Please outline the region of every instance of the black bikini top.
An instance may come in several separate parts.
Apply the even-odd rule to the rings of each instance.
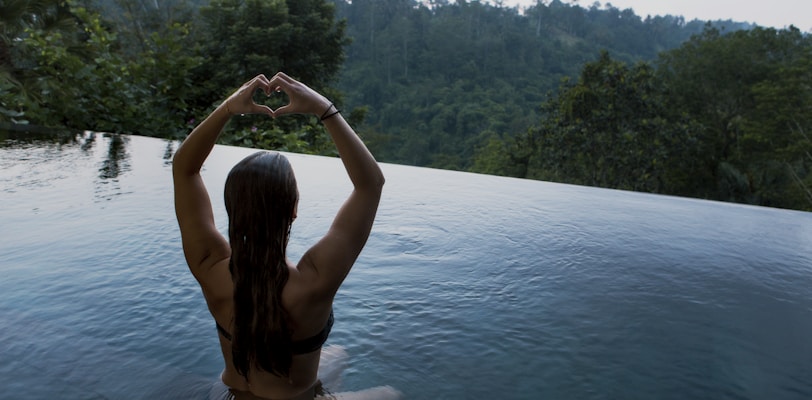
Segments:
[[[306,354],[319,349],[326,341],[331,331],[334,321],[333,311],[332,310],[324,328],[320,332],[315,335],[305,339],[291,342],[291,353],[296,355],[299,354]],[[228,331],[215,321],[217,331],[226,339],[230,341],[232,340],[232,336]]]

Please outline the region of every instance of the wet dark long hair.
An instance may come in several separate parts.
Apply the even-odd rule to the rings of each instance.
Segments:
[[[229,238],[231,249],[230,269],[234,288],[234,314],[232,338],[232,358],[236,371],[247,378],[252,367],[267,371],[280,376],[289,376],[292,359],[290,347],[291,334],[288,324],[286,311],[282,305],[281,294],[289,276],[286,258],[286,250],[298,198],[298,190],[291,165],[283,155],[273,152],[259,152],[246,157],[231,170],[225,184],[225,204],[229,218]]]

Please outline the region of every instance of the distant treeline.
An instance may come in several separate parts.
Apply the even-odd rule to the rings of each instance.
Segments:
[[[812,142],[807,138],[812,117],[810,37],[795,29],[774,30],[728,21],[689,21],[673,16],[641,18],[630,11],[596,3],[588,8],[546,0],[524,10],[475,1],[353,0],[213,0],[209,1],[103,0],[27,0],[0,4],[0,17],[5,25],[0,42],[0,121],[179,138],[235,87],[257,73],[283,70],[331,95],[382,161],[799,209],[812,210]],[[248,116],[232,121],[222,143],[322,154],[332,153],[325,134],[311,117],[280,123]]]

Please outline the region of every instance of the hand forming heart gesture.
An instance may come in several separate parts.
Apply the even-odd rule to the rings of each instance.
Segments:
[[[288,114],[311,114],[323,117],[334,106],[326,98],[306,85],[290,77],[280,71],[269,80],[262,73],[246,83],[225,100],[223,104],[230,115],[241,114],[266,114],[275,117]],[[253,99],[253,95],[258,90],[262,90],[268,97],[274,92],[284,92],[288,97],[289,103],[274,110],[267,106],[258,104]]]

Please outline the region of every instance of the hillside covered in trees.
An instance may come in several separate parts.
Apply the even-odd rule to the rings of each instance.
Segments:
[[[326,93],[338,103],[381,161],[801,209],[812,210],[811,141],[807,138],[812,117],[810,37],[796,29],[772,30],[729,21],[687,21],[677,16],[646,17],[598,3],[585,8],[555,0],[520,9],[481,1],[327,0],[24,0],[0,3],[0,122],[72,128],[179,138],[236,86],[256,74],[283,70]],[[283,123],[248,116],[234,120],[222,138],[222,143],[330,155],[332,149],[321,127],[309,117]]]
[[[564,77],[576,77],[584,63],[595,60],[603,49],[622,61],[652,60],[661,51],[674,48],[702,31],[707,22],[697,21],[686,22],[682,17],[664,16],[643,19],[632,12],[596,3],[587,9],[558,1],[539,1],[537,5],[523,10],[474,1],[435,1],[422,3],[412,0],[356,0],[337,2],[337,14],[347,20],[347,35],[352,39],[340,77],[339,86],[351,106],[366,107],[368,111],[364,131],[374,151],[388,161],[441,168],[467,169],[472,166],[474,149],[492,136],[514,136],[539,122],[541,104]],[[729,21],[716,21],[713,25],[727,31],[751,27]]]

